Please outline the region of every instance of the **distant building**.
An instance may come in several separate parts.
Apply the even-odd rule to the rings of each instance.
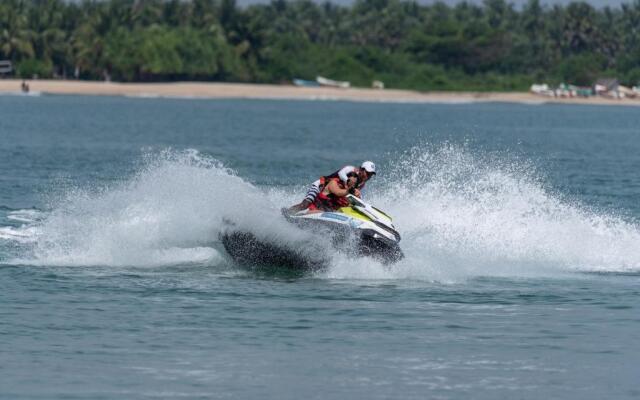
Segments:
[[[619,89],[620,85],[618,79],[614,78],[599,78],[595,83],[593,89],[595,94],[607,97],[621,98],[620,97]]]
[[[7,60],[0,60],[0,75],[4,75],[9,74],[13,72],[13,69],[11,61]]]

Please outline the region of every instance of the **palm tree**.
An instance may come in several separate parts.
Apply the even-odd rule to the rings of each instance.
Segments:
[[[36,57],[47,64],[52,65],[56,72],[61,72],[64,76],[68,65],[69,65],[71,53],[71,47],[68,42],[67,26],[74,23],[69,13],[66,13],[67,7],[59,0],[37,0],[34,4],[29,13],[29,26],[36,33],[34,36],[34,48]]]
[[[71,49],[73,56],[75,73],[94,78],[98,78],[101,76],[104,64],[103,56],[105,45],[105,38],[106,34],[103,10],[93,5],[85,5],[85,9],[82,17],[83,22],[73,30],[70,37]]]
[[[579,53],[584,51],[593,50],[599,39],[599,33],[596,26],[596,12],[593,7],[586,3],[571,3],[566,9],[564,31],[564,44],[566,49],[571,53]]]
[[[4,58],[8,59],[15,62],[20,60],[34,57],[35,54],[32,42],[33,37],[33,33],[28,27],[26,13],[26,6],[24,0],[14,0],[0,3],[0,52]]]

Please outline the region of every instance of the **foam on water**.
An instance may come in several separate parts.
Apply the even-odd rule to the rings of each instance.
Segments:
[[[159,154],[147,156],[139,172],[126,181],[113,187],[70,190],[52,206],[52,212],[36,225],[25,225],[22,229],[26,236],[29,228],[34,245],[24,252],[26,256],[11,262],[48,265],[82,265],[149,266],[185,263],[219,262],[220,254],[215,245],[227,219],[243,227],[251,226],[257,232],[265,232],[268,225],[279,219],[277,208],[265,203],[260,191],[243,180],[214,160],[201,157],[196,150],[183,152],[166,151]],[[256,204],[263,204],[265,208],[257,211]]]
[[[26,223],[32,223],[37,221],[45,215],[41,211],[33,209],[24,209],[22,210],[13,210],[9,212],[6,217],[8,220]]]
[[[393,270],[393,276],[408,277],[419,275],[428,268],[427,275],[439,279],[455,278],[461,276],[498,275],[515,276],[546,275],[562,271],[636,271],[640,269],[640,229],[637,224],[615,216],[593,210],[577,202],[565,200],[548,190],[529,163],[500,157],[476,156],[463,147],[447,145],[434,149],[424,146],[417,147],[406,153],[391,169],[386,180],[369,200],[390,212],[403,235],[403,248],[407,256],[403,263]]]
[[[8,240],[17,242],[22,243],[31,243],[36,241],[36,237],[38,233],[36,227],[28,226],[16,227],[8,226],[0,227],[0,239]]]
[[[640,229],[636,223],[565,200],[551,192],[526,162],[476,155],[464,147],[447,145],[437,148],[419,146],[400,156],[395,164],[382,168],[380,176],[370,184],[367,200],[390,213],[403,237],[401,245],[407,257],[395,266],[384,266],[368,258],[354,260],[336,256],[329,270],[320,274],[327,277],[343,279],[417,279],[452,281],[477,276],[545,276],[574,271],[602,271],[615,272],[640,270]],[[300,241],[300,231],[287,224],[279,215],[279,208],[303,196],[303,188],[258,188],[248,183],[218,162],[193,151],[167,151],[146,156],[138,173],[120,184],[110,187],[71,190],[50,206],[53,211],[44,215],[14,214],[12,220],[27,222],[21,227],[1,227],[0,239],[19,241],[26,245],[23,256],[11,262],[44,265],[78,265],[149,266],[191,263],[220,264],[223,256],[218,237],[229,221],[260,236],[288,245]]]
[[[24,93],[26,92],[18,91],[0,91],[0,96],[12,96],[33,97],[38,97],[42,96],[42,92],[38,91],[31,91]]]

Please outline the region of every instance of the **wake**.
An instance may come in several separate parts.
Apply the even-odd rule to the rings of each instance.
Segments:
[[[640,272],[640,229],[636,223],[565,200],[549,191],[526,163],[477,156],[464,147],[445,145],[440,147],[418,146],[402,154],[396,162],[382,167],[380,176],[370,183],[367,201],[389,212],[403,237],[401,246],[407,258],[389,268],[367,258],[350,259],[331,253],[331,267],[318,275],[333,278],[366,279],[418,279],[452,281],[480,276],[550,276],[572,272]],[[145,156],[142,167],[131,177],[116,185],[100,188],[79,188],[66,192],[50,207],[51,211],[34,216],[26,210],[0,228],[0,251],[8,245],[20,247],[19,254],[6,262],[17,264],[80,266],[154,266],[196,263],[215,266],[228,261],[218,240],[227,220],[259,236],[285,244],[301,242],[300,232],[281,218],[279,209],[302,197],[305,188],[262,188],[253,186],[216,160],[194,151],[167,151]]]

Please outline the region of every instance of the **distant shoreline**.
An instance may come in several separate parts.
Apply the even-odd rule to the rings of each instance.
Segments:
[[[156,83],[124,83],[65,80],[26,80],[32,93],[123,96],[134,97],[154,97],[208,99],[261,99],[284,100],[334,100],[364,102],[399,103],[439,103],[444,104],[494,102],[502,102],[524,104],[540,104],[551,103],[597,105],[609,105],[640,106],[640,99],[611,99],[599,97],[583,98],[557,98],[540,96],[525,92],[421,92],[408,90],[355,88],[346,89],[326,87],[300,87],[285,85],[234,83],[194,82]],[[0,80],[0,94],[5,93],[20,94],[21,79]]]

